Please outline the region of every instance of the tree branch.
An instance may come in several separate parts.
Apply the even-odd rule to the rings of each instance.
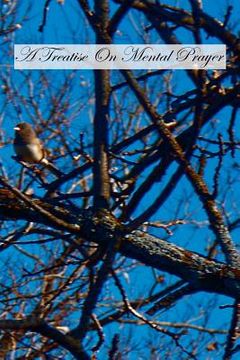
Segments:
[[[184,170],[186,175],[197,193],[206,211],[212,228],[222,248],[222,250],[227,260],[231,264],[236,267],[239,266],[240,261],[240,257],[233,243],[228,230],[224,223],[224,220],[222,215],[211,195],[201,175],[195,172],[188,161],[180,145],[165,124],[163,118],[157,112],[135,79],[130,71],[121,70],[121,71],[138,100],[145,110],[148,115],[156,126],[160,135],[164,140],[172,153],[175,157],[177,162],[181,165]]]
[[[233,353],[234,347],[236,341],[240,335],[240,303],[239,299],[235,301],[231,324],[228,335],[227,340],[226,348],[225,349],[225,353],[223,358],[224,360],[228,360],[231,359]]]
[[[124,228],[112,214],[105,210],[101,211],[97,213],[90,209],[78,213],[78,223],[80,227],[79,236],[89,242],[94,242],[105,247],[115,239],[120,239],[118,250],[124,256],[140,261],[146,265],[169,273],[178,276],[189,284],[198,291],[204,291],[223,294],[238,299],[240,296],[240,272],[238,268],[232,267],[220,262],[212,260],[193,252],[189,251],[143,232],[137,231],[131,234],[126,234],[127,229]],[[20,219],[39,223],[58,228],[57,225],[47,221],[45,217],[39,216],[38,212],[27,207],[13,195],[10,199],[8,194],[0,192],[0,218],[6,220],[13,220]],[[43,208],[47,206],[48,212],[57,211],[54,205],[44,203],[38,200]],[[72,218],[71,210],[69,210],[69,217]],[[64,214],[64,219],[67,215],[67,209]],[[61,211],[58,216],[62,216]]]
[[[117,27],[120,23],[131,7],[131,3],[132,4],[134,0],[125,0],[119,7],[112,17],[110,22],[109,25],[109,32],[110,36],[113,36],[117,29]]]
[[[76,359],[83,360],[90,360],[90,358],[86,352],[83,349],[79,342],[67,335],[62,333],[56,329],[50,326],[44,321],[38,319],[34,317],[30,317],[25,319],[19,320],[0,320],[0,330],[14,330],[19,331],[17,330],[33,331],[38,333],[54,341],[69,351]]]
[[[109,70],[94,70],[95,82],[95,92],[96,102],[94,122],[94,185],[93,189],[94,195],[94,206],[97,208],[108,208],[109,204],[110,196],[109,160],[108,157],[108,127],[109,115],[110,85]],[[98,24],[95,29],[96,35],[96,44],[108,44],[112,42],[107,30],[109,23],[109,19],[108,15],[109,11],[108,4],[108,0],[101,1],[95,0],[95,7],[96,23]]]

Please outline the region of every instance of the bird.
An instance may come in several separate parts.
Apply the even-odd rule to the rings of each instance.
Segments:
[[[63,173],[55,167],[46,157],[47,156],[47,152],[44,148],[41,142],[36,133],[30,124],[26,122],[18,123],[14,128],[15,132],[15,136],[13,144],[16,155],[18,160],[24,162],[32,164],[36,164],[37,163],[41,164],[55,175],[55,176],[60,177]]]

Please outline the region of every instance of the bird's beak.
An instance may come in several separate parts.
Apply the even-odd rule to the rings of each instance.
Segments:
[[[20,131],[20,128],[18,127],[14,127],[15,132],[16,131]]]

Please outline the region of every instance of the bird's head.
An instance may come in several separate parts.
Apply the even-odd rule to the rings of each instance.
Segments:
[[[17,124],[14,128],[14,130],[18,132],[28,130],[28,131],[32,131],[32,129],[31,125],[25,122],[24,122]]]

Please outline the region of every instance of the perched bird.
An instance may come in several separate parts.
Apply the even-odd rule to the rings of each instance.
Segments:
[[[14,149],[17,156],[18,160],[29,163],[39,163],[41,164],[55,175],[59,177],[63,173],[55,167],[52,163],[47,160],[46,156],[47,154],[45,149],[44,149],[40,140],[37,136],[31,125],[25,122],[20,123],[14,127],[15,132],[14,145]]]

